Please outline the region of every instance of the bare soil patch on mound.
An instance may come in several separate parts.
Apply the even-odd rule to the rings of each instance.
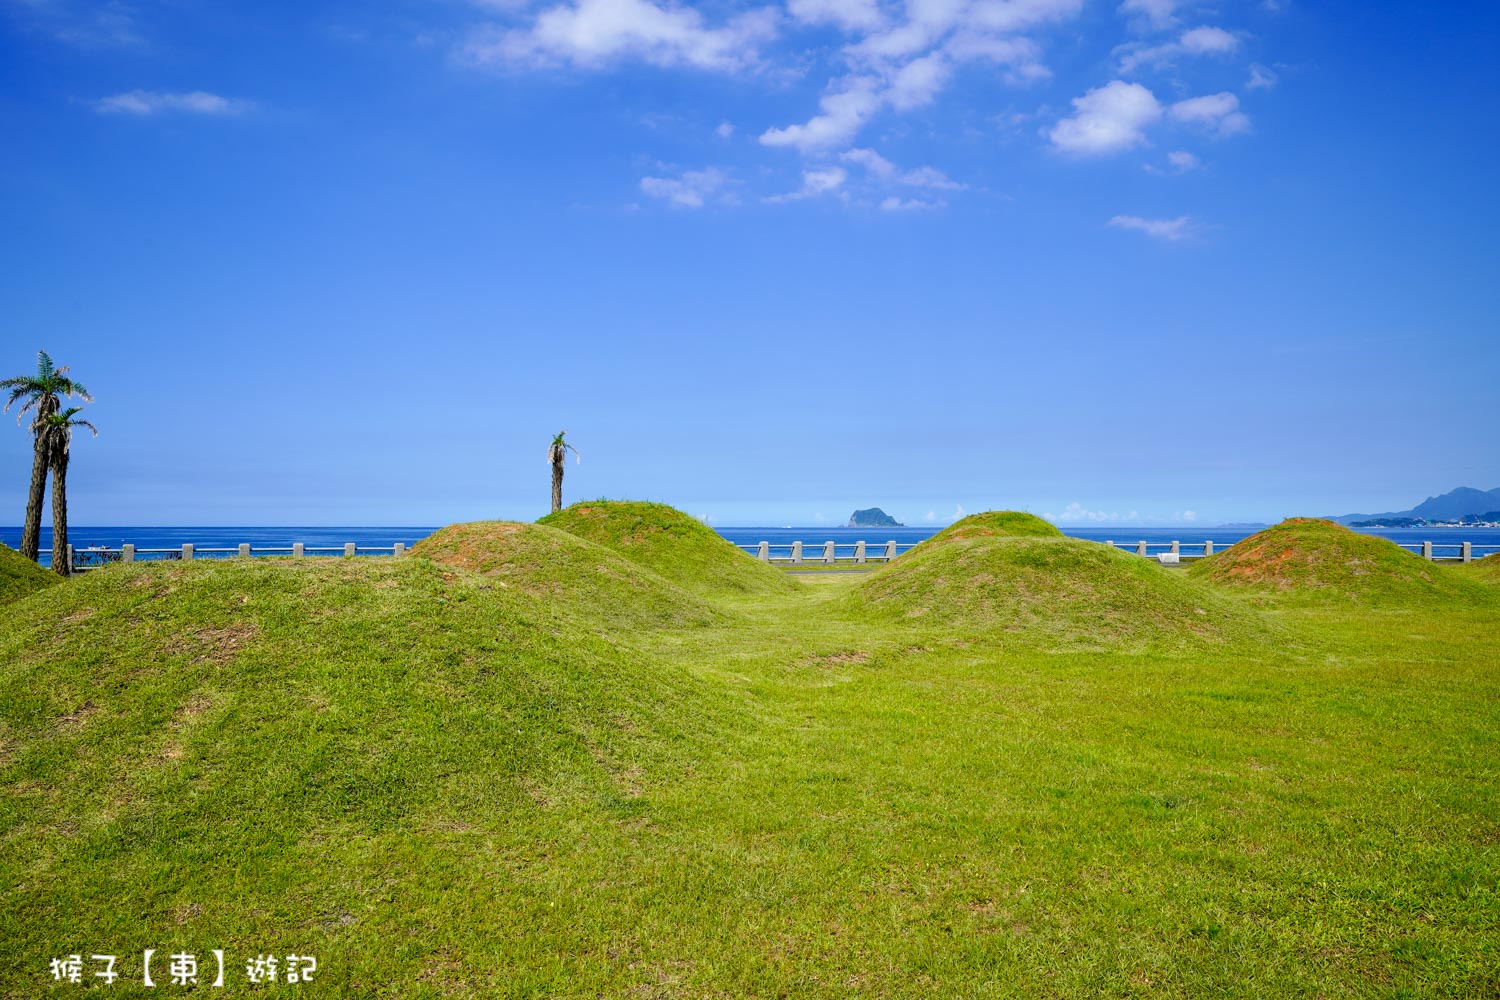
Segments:
[[[1411,601],[1458,595],[1471,584],[1450,568],[1431,563],[1385,539],[1363,534],[1324,519],[1293,518],[1260,532],[1189,568],[1195,578],[1218,584],[1257,589],[1286,594],[1367,601]]]

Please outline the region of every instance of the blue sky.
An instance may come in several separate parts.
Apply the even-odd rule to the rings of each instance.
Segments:
[[[1026,508],[1077,524],[1202,522],[1401,509],[1454,485],[1500,486],[1500,282],[1493,158],[1500,85],[1488,62],[1500,31],[1497,5],[1165,0],[766,0],[674,5],[652,0],[512,0],[267,4],[0,0],[0,368],[21,374],[44,347],[93,390],[100,437],[74,444],[71,515],[77,524],[421,524],[545,513],[547,440],[565,426],[584,457],[567,471],[568,497],[660,498],[720,524],[815,524],[875,504],[911,523],[992,507]],[[29,465],[29,435],[5,421],[0,432],[0,521],[19,523]]]

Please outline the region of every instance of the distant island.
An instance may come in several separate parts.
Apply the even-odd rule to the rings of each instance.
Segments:
[[[1484,491],[1467,487],[1461,487],[1439,496],[1430,497],[1410,510],[1372,514],[1351,514],[1329,518],[1347,526],[1369,528],[1432,527],[1500,527],[1500,488]]]
[[[893,518],[878,507],[854,511],[848,522],[848,527],[903,527],[904,525]]]

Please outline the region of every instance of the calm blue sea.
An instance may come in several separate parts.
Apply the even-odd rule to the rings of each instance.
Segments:
[[[410,546],[435,531],[435,527],[259,527],[251,526],[201,527],[71,526],[70,539],[74,547],[136,545],[138,549],[178,547],[189,542],[199,549],[232,548],[246,542],[255,548],[288,547],[299,541],[309,548],[341,547],[349,541],[361,546],[389,547],[399,541]],[[809,527],[720,527],[718,532],[736,545],[753,545],[764,540],[775,546],[800,540],[810,546],[832,541],[841,546],[862,540],[875,544],[895,539],[901,551],[934,535],[941,527],[858,528],[817,526]],[[1130,527],[1088,528],[1065,527],[1065,534],[1093,540],[1132,543],[1143,540],[1153,545],[1176,541],[1187,547],[1211,540],[1221,545],[1240,541],[1254,531],[1195,527],[1149,528]],[[1441,547],[1470,541],[1479,555],[1500,549],[1500,530],[1471,528],[1412,528],[1408,529],[1365,529],[1366,533],[1411,546],[1428,540]],[[20,527],[0,528],[0,541],[13,548],[19,546]],[[43,528],[41,547],[51,546],[51,529]]]

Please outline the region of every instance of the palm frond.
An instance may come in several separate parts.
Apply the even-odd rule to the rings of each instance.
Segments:
[[[45,351],[38,351],[38,370],[37,377],[39,381],[46,382],[51,380],[56,373],[56,369],[52,359]]]

